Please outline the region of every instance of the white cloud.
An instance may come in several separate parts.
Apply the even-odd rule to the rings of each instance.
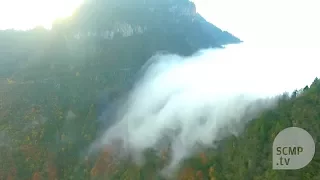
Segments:
[[[168,141],[172,143],[171,150],[173,154],[169,168],[175,167],[181,160],[193,153],[198,142],[211,147],[214,141],[220,140],[226,135],[239,133],[239,127],[256,115],[256,113],[272,106],[276,99],[272,98],[286,91],[291,92],[297,88],[301,88],[310,84],[319,73],[318,68],[320,53],[319,49],[294,49],[260,48],[247,46],[241,44],[227,47],[227,49],[219,50],[206,50],[191,57],[181,57],[176,55],[156,56],[153,63],[130,93],[127,104],[123,104],[118,110],[119,115],[118,122],[109,128],[97,143],[99,148],[121,139],[125,146],[116,152],[129,152],[139,159],[139,153],[148,148],[160,150],[159,146],[164,134],[168,135],[170,131],[176,131],[175,135],[170,136]]]

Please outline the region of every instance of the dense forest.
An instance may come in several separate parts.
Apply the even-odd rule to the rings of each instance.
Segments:
[[[101,128],[105,126],[99,119],[107,105],[127,92],[135,78],[139,76],[139,68],[156,52],[168,52],[188,56],[200,49],[211,47],[220,48],[224,45],[241,42],[239,39],[204,20],[196,11],[195,5],[187,0],[165,0],[161,1],[151,0],[88,0],[69,18],[57,20],[50,31],[40,27],[28,31],[6,30],[0,32],[0,180],[45,180],[130,179],[134,180],[147,179],[165,179],[158,173],[168,162],[171,154],[165,149],[160,150],[160,155],[152,149],[145,152],[147,161],[142,165],[137,165],[129,158],[120,160],[113,158],[111,147],[99,152],[93,157],[86,156],[86,149],[99,135]],[[265,112],[249,123],[241,135],[230,137],[220,142],[216,149],[206,149],[183,162],[173,179],[186,180],[194,179],[205,180],[243,180],[311,179],[320,180],[320,156],[317,151],[312,162],[304,169],[293,171],[272,171],[272,142],[277,133],[286,127],[297,126],[306,129],[317,142],[320,130],[320,80],[316,78],[311,86],[307,86],[289,96],[284,94],[276,108]],[[315,147],[319,150],[319,142]]]

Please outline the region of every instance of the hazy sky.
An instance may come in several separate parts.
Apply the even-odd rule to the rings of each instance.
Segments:
[[[287,46],[299,45],[308,46],[315,46],[320,40],[320,28],[318,18],[320,15],[320,11],[318,11],[320,4],[319,0],[228,0],[194,0],[196,4],[198,12],[204,16],[209,21],[225,30],[229,31],[245,41],[269,43],[280,45],[284,44]],[[61,17],[69,15],[76,6],[84,0],[0,0],[0,29],[13,28],[29,28],[39,24],[50,27],[52,21],[57,17]]]
[[[304,44],[304,46],[316,46],[320,40],[320,25],[319,21],[320,13],[320,4],[319,0],[240,0],[194,0],[197,6],[197,11],[201,14],[208,20],[220,27],[227,30],[246,41],[270,43],[278,42],[280,45],[293,46],[297,44]]]
[[[7,29],[11,28],[20,29],[26,29],[31,28],[38,25],[42,25],[49,28],[51,27],[51,23],[58,17],[64,17],[70,15],[75,7],[81,4],[82,0],[0,0],[0,29]]]

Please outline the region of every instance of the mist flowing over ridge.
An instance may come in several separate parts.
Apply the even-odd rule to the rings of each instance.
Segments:
[[[253,48],[244,44],[228,46],[224,49],[204,49],[189,57],[184,57],[173,54],[159,54],[154,56],[148,61],[144,74],[130,93],[125,104],[118,109],[115,123],[107,129],[102,137],[94,144],[93,148],[99,148],[107,146],[119,140],[123,143],[118,148],[132,155],[139,163],[143,162],[142,152],[149,148],[157,150],[164,149],[169,143],[172,155],[169,170],[173,170],[185,158],[191,155],[201,147],[213,147],[215,142],[220,140],[227,136],[240,133],[246,123],[256,117],[262,111],[275,107],[277,103],[277,98],[286,92],[292,93],[297,87],[305,86],[319,74],[314,65],[317,49],[289,49]],[[310,68],[310,73],[299,73],[298,68]],[[292,83],[288,82],[289,78],[296,80]]]

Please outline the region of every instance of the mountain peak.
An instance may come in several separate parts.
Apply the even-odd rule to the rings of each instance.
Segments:
[[[242,42],[239,39],[228,32],[222,30],[208,22],[199,14],[197,13],[195,4],[187,0],[165,0],[161,1],[149,0],[136,0],[132,1],[126,0],[88,0],[80,7],[76,11],[72,17],[58,21],[54,23],[53,29],[62,32],[68,39],[77,40],[90,40],[95,39],[99,44],[100,48],[105,48],[104,46],[100,46],[102,41],[106,42],[121,38],[127,38],[133,36],[139,36],[141,44],[143,39],[160,42],[165,40],[168,44],[176,43],[176,46],[186,46],[184,52],[175,49],[165,48],[169,46],[162,45],[157,47],[152,51],[163,50],[174,53],[183,54],[191,54],[200,49],[212,47],[219,47],[223,45]]]

